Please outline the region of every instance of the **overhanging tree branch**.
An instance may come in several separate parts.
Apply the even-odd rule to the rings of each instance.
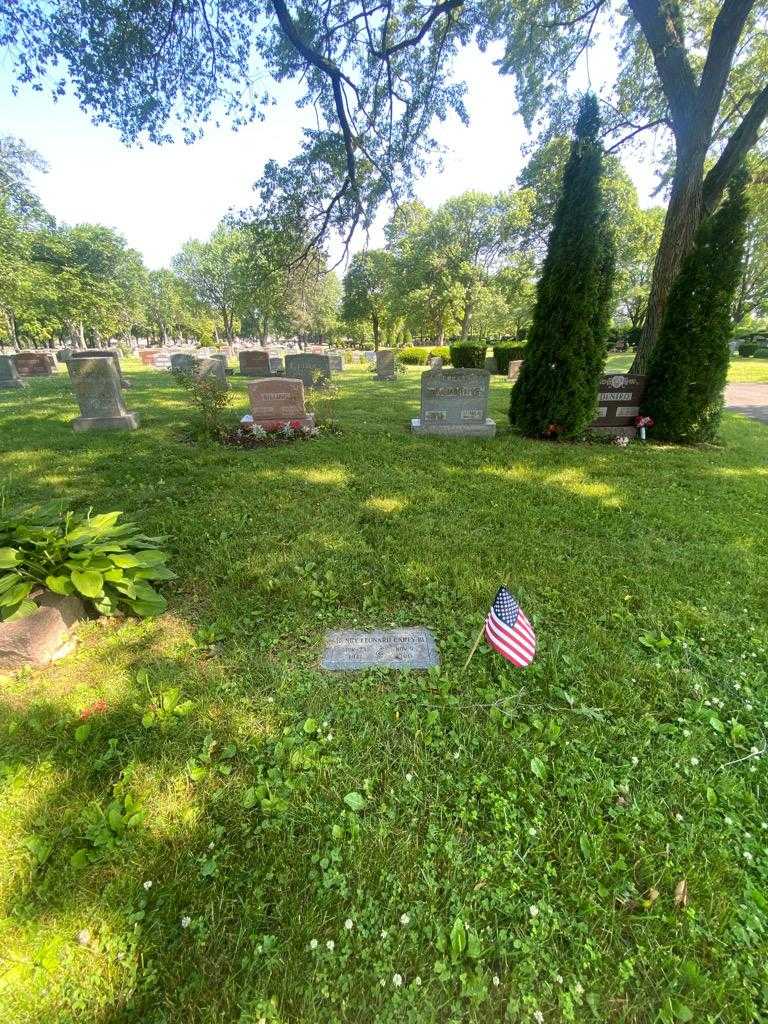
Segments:
[[[372,50],[373,56],[382,59],[409,47],[416,45],[423,39],[435,21],[443,15],[463,6],[464,0],[444,0],[433,8],[420,29],[418,33],[405,39],[394,45],[380,50]]]
[[[731,136],[718,160],[705,177],[703,187],[703,204],[706,211],[711,212],[719,202],[728,181],[749,151],[757,142],[762,125],[768,116],[768,84],[755,98],[745,117]]]

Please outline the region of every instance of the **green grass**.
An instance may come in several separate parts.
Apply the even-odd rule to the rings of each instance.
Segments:
[[[688,450],[657,446],[551,445],[520,440],[503,429],[492,442],[413,438],[405,427],[418,405],[418,367],[393,383],[377,383],[362,369],[345,372],[337,411],[344,434],[255,452],[185,445],[186,399],[168,376],[129,364],[128,405],[143,417],[136,433],[76,435],[68,426],[76,411],[64,377],[34,381],[25,393],[0,392],[0,477],[6,500],[24,505],[55,496],[75,508],[120,509],[151,532],[167,532],[179,581],[166,587],[170,612],[161,619],[87,623],[78,652],[46,671],[25,673],[0,683],[0,1020],[21,1024],[380,1022],[528,1021],[695,1022],[751,1023],[768,1016],[768,815],[763,751],[768,723],[767,533],[768,427],[727,414],[722,446]],[[443,665],[430,673],[329,674],[317,668],[327,628],[428,625],[437,635]],[[540,653],[532,668],[520,673],[482,646],[465,673],[460,668],[500,582],[518,595],[539,633]],[[144,820],[119,838],[102,816],[116,785],[143,807]],[[192,713],[163,728],[143,726],[142,715],[171,687],[193,702]],[[503,428],[509,386],[494,379],[491,411]],[[78,849],[104,850],[103,859],[78,870],[70,859]],[[82,710],[101,698],[107,706],[76,739]],[[234,412],[245,410],[245,383],[236,379]],[[675,889],[686,879],[689,905],[675,905]],[[360,812],[343,802],[352,791],[366,799]]]
[[[730,361],[728,373],[728,383],[768,383],[768,359],[744,358],[733,356]],[[624,372],[628,370],[632,362],[633,357],[632,353],[615,353],[609,355],[606,362],[606,372]]]

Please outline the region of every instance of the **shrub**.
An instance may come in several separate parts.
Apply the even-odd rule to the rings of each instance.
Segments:
[[[600,139],[600,120],[595,96],[587,95],[582,102],[564,177],[542,273],[537,286],[536,303],[524,362],[511,394],[509,420],[527,436],[578,435],[586,429],[595,415],[598,386],[606,355],[614,265],[614,247],[603,200],[601,181],[603,174],[603,149]]]
[[[231,392],[213,375],[200,377],[187,371],[175,371],[174,376],[177,382],[187,390],[191,404],[198,414],[195,429],[196,436],[201,439],[207,438],[220,440],[227,431],[224,413],[231,399]]]
[[[429,358],[442,358],[444,365],[449,365],[451,362],[450,348],[447,346],[438,346],[429,350]]]
[[[94,516],[58,512],[49,505],[37,510],[0,518],[0,619],[19,618],[35,610],[34,595],[39,587],[61,595],[79,594],[102,614],[111,615],[125,608],[140,616],[153,616],[165,611],[166,601],[147,581],[174,579],[176,575],[164,565],[167,556],[159,547],[164,538],[144,536],[134,524],[117,522],[122,513],[112,512]]]
[[[397,357],[403,364],[410,365],[426,365],[428,358],[428,349],[411,346],[402,349],[397,352]]]
[[[497,368],[497,373],[507,376],[510,361],[524,359],[527,346],[510,343],[501,343],[493,346],[493,353],[496,360]]]
[[[755,343],[742,343],[738,349],[738,354],[742,357],[752,357],[756,355],[760,347]]]
[[[485,367],[485,360],[487,348],[486,343],[467,342],[450,345],[449,349],[451,362],[454,367],[458,367],[482,369]]]
[[[670,292],[657,343],[652,352],[643,410],[654,419],[654,439],[693,442],[711,440],[717,432],[722,410],[722,397],[730,355],[728,343],[731,333],[731,311],[733,297],[740,278],[747,220],[746,174],[740,170],[730,181],[726,198],[717,211],[702,222],[696,234],[693,249],[684,260],[677,278]]]
[[[754,354],[755,358],[768,358],[768,347],[764,348],[758,348]]]

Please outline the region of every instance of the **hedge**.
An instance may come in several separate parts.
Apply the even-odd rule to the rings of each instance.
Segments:
[[[762,347],[757,349],[757,350],[754,354],[756,358],[768,358],[768,347]]]
[[[738,354],[743,357],[753,357],[760,351],[766,351],[765,349],[761,349],[758,343],[748,342],[746,343],[742,343],[738,348]]]
[[[428,359],[429,351],[427,348],[412,346],[397,350],[396,354],[401,363],[409,365],[426,365]]]
[[[471,368],[481,369],[485,368],[485,363],[487,344],[469,343],[458,343],[449,347],[451,363],[454,367]]]
[[[525,345],[511,344],[500,344],[493,347],[493,353],[496,360],[497,370],[497,374],[507,375],[510,361],[524,359],[526,349]]]

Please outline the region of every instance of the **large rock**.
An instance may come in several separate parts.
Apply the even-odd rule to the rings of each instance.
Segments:
[[[24,667],[43,667],[69,653],[74,648],[73,629],[85,615],[83,603],[75,596],[62,596],[46,591],[36,598],[39,606],[38,610],[23,618],[9,622],[0,622],[0,671],[8,672]]]

